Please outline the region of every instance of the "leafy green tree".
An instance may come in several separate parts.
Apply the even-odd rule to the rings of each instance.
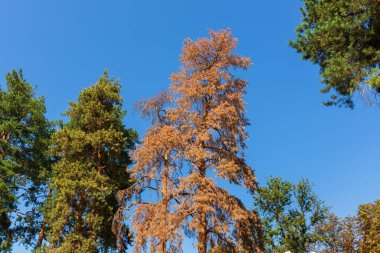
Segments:
[[[4,251],[11,250],[12,243],[17,240],[27,245],[35,244],[35,238],[40,226],[41,220],[41,216],[40,207],[46,193],[46,182],[50,174],[51,160],[47,153],[51,134],[53,129],[51,124],[45,117],[46,108],[45,107],[44,99],[36,97],[32,87],[23,77],[22,72],[13,71],[6,74],[6,90],[0,89],[0,251]]]
[[[303,20],[297,29],[297,38],[289,44],[302,54],[302,58],[319,65],[321,69],[322,82],[326,85],[321,91],[327,93],[333,90],[335,91],[330,101],[326,102],[326,106],[335,104],[353,107],[353,95],[357,91],[365,94],[367,99],[370,93],[375,95],[380,93],[380,0],[304,0],[304,6],[301,10],[303,15]]]
[[[264,227],[264,233],[266,248],[266,252],[284,252],[288,250],[299,253],[305,253],[312,248],[315,243],[322,239],[316,228],[320,223],[326,219],[327,213],[327,209],[312,190],[310,182],[306,180],[301,180],[298,184],[293,184],[278,177],[269,179],[266,186],[259,187],[255,198],[255,204],[258,209],[261,216]]]
[[[126,169],[131,162],[129,152],[134,146],[137,139],[137,133],[133,130],[127,129],[122,122],[126,112],[122,108],[123,101],[120,95],[121,84],[108,76],[108,72],[104,72],[97,83],[82,91],[79,96],[78,102],[70,102],[70,108],[63,114],[69,117],[68,122],[54,134],[52,152],[61,158],[53,167],[53,176],[51,184],[52,193],[47,204],[46,211],[48,228],[47,249],[51,252],[112,252],[116,251],[123,252],[129,242],[129,237],[125,236],[121,240],[117,240],[111,229],[113,216],[119,206],[115,196],[118,190],[124,189],[129,186],[129,175]],[[125,227],[123,231],[128,235],[128,231]]]

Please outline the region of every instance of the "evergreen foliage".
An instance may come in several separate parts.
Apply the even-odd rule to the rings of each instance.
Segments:
[[[22,242],[26,245],[31,245],[35,244],[35,236],[39,229],[41,220],[41,212],[40,208],[46,194],[46,181],[50,174],[50,170],[51,160],[47,152],[52,131],[52,125],[45,117],[46,110],[44,100],[45,99],[36,97],[33,88],[23,77],[22,72],[13,71],[6,74],[6,90],[0,89],[0,251],[4,251],[11,250],[12,244],[16,241]]]
[[[47,120],[44,98],[36,96],[33,87],[25,80],[21,71],[6,73],[6,88],[0,87],[0,252],[11,252],[15,243],[34,248],[34,252],[69,253],[125,252],[132,243],[134,253],[147,252],[173,253],[182,252],[184,238],[195,239],[198,253],[237,253],[286,252],[306,253],[319,247],[324,252],[380,253],[380,200],[360,206],[356,216],[342,219],[331,213],[318,198],[308,180],[302,180],[296,184],[277,178],[270,178],[265,186],[258,186],[254,171],[247,163],[245,151],[248,135],[244,96],[248,82],[235,76],[241,70],[247,70],[251,64],[250,59],[236,54],[237,39],[227,30],[209,31],[209,36],[195,41],[186,38],[180,58],[181,69],[172,75],[169,89],[152,98],[140,101],[137,105],[143,116],[150,119],[152,124],[139,144],[136,131],[126,128],[123,122],[125,114],[120,83],[104,73],[95,84],[81,91],[77,102],[71,102],[65,114],[67,122],[59,121],[59,127]],[[322,92],[336,91],[327,105],[344,105],[352,107],[355,92],[378,95],[380,91],[380,0],[375,0],[304,0],[303,19],[297,30],[297,38],[291,44],[306,59],[321,66],[322,80],[326,85]],[[243,199],[233,195],[222,186],[228,183],[243,188],[254,197],[254,209],[247,208]]]
[[[51,183],[52,194],[48,201],[46,208],[47,223],[49,228],[47,240],[49,252],[111,252],[115,251],[124,252],[121,248],[125,248],[131,239],[126,235],[122,240],[117,240],[111,229],[113,216],[119,206],[115,196],[118,190],[128,188],[130,183],[127,167],[131,162],[129,151],[134,148],[138,133],[130,129],[126,129],[123,123],[123,118],[126,112],[122,108],[123,101],[120,95],[121,85],[108,76],[106,71],[100,78],[97,83],[82,91],[79,96],[78,102],[70,102],[70,108],[63,114],[69,117],[69,121],[54,134],[52,152],[61,159],[53,167],[53,177]],[[124,231],[129,234],[125,227]]]
[[[303,17],[303,22],[297,27],[297,38],[289,44],[302,54],[303,58],[319,65],[321,70],[322,81],[326,86],[320,91],[327,93],[334,90],[335,94],[332,95],[331,100],[324,104],[331,105],[335,104],[353,107],[353,94],[358,91],[365,95],[366,99],[373,100],[370,95],[375,95],[380,93],[380,0],[304,0],[304,7],[301,9]]]

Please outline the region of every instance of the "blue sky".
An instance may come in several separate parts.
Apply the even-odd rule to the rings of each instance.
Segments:
[[[237,52],[252,59],[254,66],[241,75],[250,82],[246,97],[248,116],[252,124],[248,129],[250,136],[247,153],[249,164],[255,169],[259,182],[264,182],[270,175],[279,176],[295,182],[304,177],[312,181],[319,196],[340,216],[354,214],[359,204],[375,201],[380,195],[378,184],[380,177],[380,136],[378,132],[380,121],[380,109],[358,104],[354,110],[322,106],[321,102],[329,97],[318,93],[321,87],[318,67],[302,60],[297,53],[288,46],[288,41],[295,36],[294,29],[301,19],[299,9],[303,2],[297,0],[277,1],[237,0],[232,2],[227,0],[189,1],[174,0],[158,1],[137,0],[113,1],[55,1],[43,0],[33,1],[0,1],[0,84],[4,85],[6,72],[22,67],[26,79],[37,86],[37,94],[45,96],[49,119],[59,119],[63,111],[67,109],[69,100],[75,100],[80,90],[95,82],[106,67],[112,76],[119,78],[122,84],[125,107],[129,112],[125,120],[127,126],[137,129],[142,137],[149,124],[132,111],[133,104],[139,99],[152,96],[169,85],[168,76],[179,69],[179,57],[183,40],[188,37],[194,39],[207,35],[207,29],[231,28],[233,33],[239,40]],[[231,191],[240,196],[248,205],[252,202],[242,190],[232,186]],[[14,252],[25,252],[20,248],[16,247]],[[187,241],[187,252],[192,252]]]

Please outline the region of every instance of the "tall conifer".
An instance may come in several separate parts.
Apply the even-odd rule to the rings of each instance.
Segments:
[[[48,239],[50,252],[109,252],[116,251],[123,252],[122,247],[129,243],[129,238],[125,237],[118,241],[111,231],[112,219],[114,214],[118,207],[115,195],[118,190],[127,188],[129,184],[129,176],[126,170],[131,161],[128,153],[134,147],[137,137],[136,132],[130,129],[126,129],[123,123],[125,112],[122,108],[123,101],[120,95],[121,86],[118,81],[114,81],[106,72],[100,77],[97,83],[82,91],[79,96],[78,102],[70,102],[70,107],[65,113],[69,120],[62,128],[56,132],[53,138],[53,153],[62,159],[53,167],[54,176],[51,184],[52,194],[45,212],[48,218],[49,234]]]
[[[184,154],[190,168],[188,176],[182,179],[180,188],[191,195],[191,200],[181,207],[193,210],[193,214],[188,225],[190,231],[197,235],[198,253],[205,253],[216,245],[224,247],[234,252],[255,252],[260,250],[257,234],[259,224],[257,215],[246,208],[242,201],[217,185],[215,179],[218,178],[245,187],[252,193],[256,190],[256,179],[253,171],[246,163],[244,155],[244,149],[246,145],[247,134],[245,128],[249,123],[245,115],[245,103],[243,99],[247,81],[233,76],[232,71],[239,69],[246,70],[251,63],[250,59],[239,55],[233,52],[237,44],[237,39],[233,38],[229,29],[216,32],[209,31],[210,38],[203,38],[196,41],[186,39],[180,59],[182,66],[180,71],[171,76],[172,84],[170,89],[175,99],[176,107],[171,112],[172,121],[178,123],[186,141]]]
[[[323,104],[328,105],[342,105],[352,107],[354,106],[354,96],[357,92],[363,97],[365,102],[378,104],[378,96],[380,92],[380,0],[337,0],[333,1],[319,0],[303,0],[304,3],[301,9],[302,17],[302,21],[297,28],[297,37],[289,44],[302,54],[302,58],[320,66],[321,81],[326,85],[321,91],[323,93],[331,93],[331,99]]]
[[[133,153],[134,165],[131,171],[134,179],[134,183],[132,187],[119,193],[119,200],[124,203],[115,216],[114,229],[121,235],[119,227],[125,221],[124,210],[133,211],[132,220],[132,228],[135,233],[135,239],[134,252],[146,251],[148,248],[152,252],[180,252],[183,236],[181,226],[186,219],[188,215],[179,214],[178,211],[181,210],[181,203],[185,201],[184,196],[178,189],[179,178],[181,174],[182,145],[183,143],[181,134],[176,125],[167,118],[169,112],[166,107],[171,100],[170,94],[164,92],[153,98],[140,101],[138,107],[144,116],[150,118],[153,124],[144,137],[141,145]],[[129,200],[129,205],[124,202],[125,198]]]
[[[262,247],[260,236],[260,228],[258,216],[254,212],[247,209],[242,201],[217,185],[215,179],[218,178],[245,187],[252,193],[256,190],[256,179],[253,171],[245,162],[244,151],[247,134],[244,128],[249,124],[245,114],[245,105],[243,98],[247,81],[232,76],[232,70],[237,69],[246,70],[251,63],[249,59],[233,53],[238,41],[233,38],[229,29],[216,32],[210,31],[210,38],[203,38],[196,41],[186,40],[183,49],[183,53],[180,58],[182,65],[181,70],[171,76],[172,83],[168,92],[143,103],[142,109],[143,113],[153,116],[156,120],[144,138],[142,144],[134,154],[136,162],[132,170],[137,184],[127,192],[127,197],[133,197],[133,190],[137,194],[130,205],[137,206],[131,220],[136,234],[136,245],[135,252],[146,249],[156,252],[181,252],[181,243],[184,235],[197,238],[198,252],[205,253],[212,249],[222,248],[231,252],[259,252]],[[158,199],[146,198],[151,190],[158,193]],[[170,101],[169,106],[164,106],[165,102]],[[142,190],[146,192],[145,199]]]
[[[16,240],[27,245],[35,244],[35,238],[40,227],[41,217],[40,207],[46,196],[46,183],[49,177],[51,161],[47,153],[52,129],[52,125],[45,117],[46,109],[43,97],[36,98],[33,88],[24,78],[22,72],[12,71],[6,75],[6,90],[0,89],[0,251],[5,250],[11,250],[12,243]]]

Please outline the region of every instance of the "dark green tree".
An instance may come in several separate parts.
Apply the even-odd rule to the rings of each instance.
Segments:
[[[40,227],[42,217],[40,208],[46,194],[46,183],[50,174],[51,160],[48,154],[48,149],[50,137],[53,129],[51,124],[45,117],[46,108],[45,107],[44,99],[36,97],[32,87],[23,77],[22,72],[12,71],[6,75],[6,90],[0,89],[0,252],[10,250],[13,242],[18,241],[27,245],[35,244],[36,235]]]
[[[318,232],[317,228],[319,224],[325,220],[327,216],[328,210],[318,198],[312,190],[310,182],[306,180],[301,180],[298,184],[293,184],[280,178],[270,178],[265,186],[259,187],[255,199],[255,204],[258,209],[261,216],[264,228],[264,233],[266,248],[266,252],[284,252],[288,250],[299,253],[305,253],[312,248],[315,243],[323,239]]]
[[[322,82],[325,83],[325,87],[321,90],[324,94],[335,90],[331,100],[325,103],[327,105],[333,105],[335,104],[353,107],[353,95],[357,90],[368,98],[370,94],[376,95],[380,93],[380,0],[304,0],[304,7],[301,9],[303,17],[303,22],[297,27],[297,38],[289,44],[302,54],[302,58],[319,65],[321,69]]]
[[[122,108],[123,101],[120,95],[121,84],[108,76],[106,71],[96,83],[80,93],[78,102],[70,102],[70,108],[64,113],[70,119],[54,134],[52,152],[61,159],[53,167],[53,178],[51,184],[52,193],[47,204],[46,211],[48,230],[47,242],[49,252],[112,252],[116,251],[123,252],[129,242],[128,231],[124,228],[125,235],[122,240],[117,240],[111,229],[113,216],[119,206],[114,195],[120,190],[128,188],[130,182],[127,167],[131,163],[129,152],[135,145],[137,138],[137,133],[133,130],[127,129],[122,122],[126,112]]]

